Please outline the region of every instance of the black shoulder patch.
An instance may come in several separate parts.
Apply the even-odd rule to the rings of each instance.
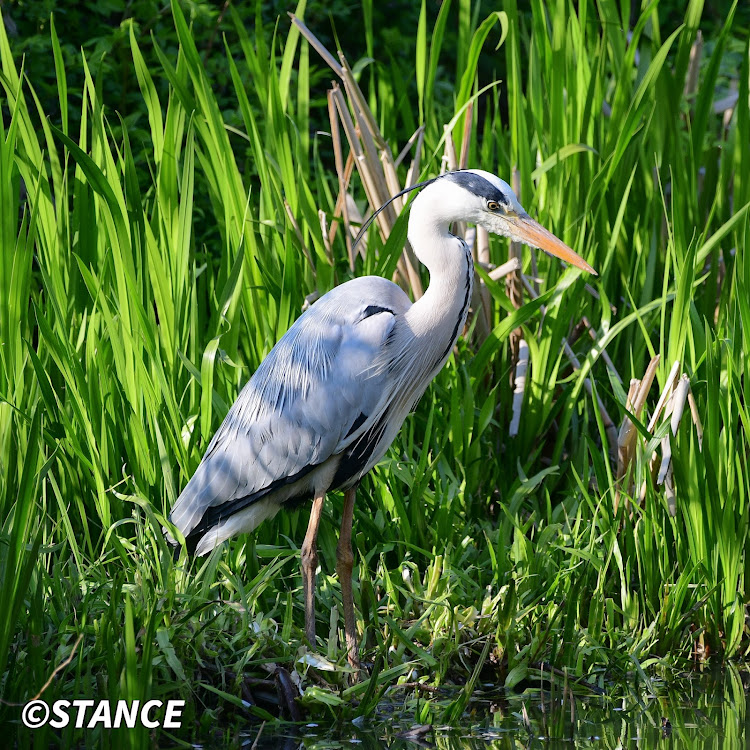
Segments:
[[[486,199],[489,201],[494,201],[504,206],[509,206],[508,200],[505,194],[486,179],[478,175],[468,171],[456,171],[445,174],[443,179],[448,179],[458,184],[473,194]]]
[[[363,320],[369,317],[385,312],[392,314],[395,312],[389,308],[383,306],[377,305],[368,305],[365,309],[361,318]]]

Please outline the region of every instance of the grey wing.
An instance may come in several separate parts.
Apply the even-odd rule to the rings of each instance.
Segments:
[[[170,519],[186,537],[200,525],[205,530],[205,519],[230,516],[277,488],[296,481],[339,452],[371,422],[382,405],[382,394],[388,391],[388,371],[371,365],[381,357],[398,314],[409,301],[400,289],[382,279],[376,280],[392,286],[390,304],[367,305],[362,300],[366,279],[358,279],[334,290],[320,300],[288,330],[245,386],[209,445],[203,460],[171,510]]]

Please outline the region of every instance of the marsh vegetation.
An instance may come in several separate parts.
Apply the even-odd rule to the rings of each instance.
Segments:
[[[678,21],[654,0],[640,14],[613,0],[504,5],[497,13],[467,0],[422,6],[404,56],[390,56],[371,0],[363,0],[346,35],[362,34],[365,49],[356,60],[320,56],[335,51],[329,21],[301,2],[294,13],[308,28],[228,5],[211,17],[202,3],[172,3],[152,37],[130,22],[120,27],[112,57],[134,85],[112,101],[112,59],[87,51],[71,63],[61,14],[45,29],[55,86],[38,92],[33,53],[0,29],[2,113],[0,172],[0,715],[19,745],[147,746],[148,731],[23,730],[16,705],[32,698],[186,699],[181,740],[225,741],[288,710],[275,685],[290,675],[304,694],[292,704],[317,722],[371,716],[381,702],[397,697],[416,723],[454,725],[463,719],[476,691],[489,683],[512,695],[549,678],[572,701],[593,694],[615,700],[633,684],[667,683],[687,671],[743,659],[750,647],[747,588],[750,532],[750,261],[746,258],[750,201],[749,20],[733,5],[701,34],[703,3],[693,0]],[[355,254],[350,241],[361,218],[399,185],[467,164],[513,179],[524,207],[600,271],[593,281],[527,249],[511,247],[512,267],[507,242],[474,234],[480,288],[464,337],[387,454],[360,488],[354,518],[355,592],[367,679],[348,687],[335,556],[341,496],[329,497],[321,529],[317,645],[305,645],[299,555],[308,511],[282,515],[202,559],[174,561],[161,533],[165,518],[242,385],[307,303],[353,275],[383,274],[417,296],[428,281],[403,253],[406,222],[386,215]]]

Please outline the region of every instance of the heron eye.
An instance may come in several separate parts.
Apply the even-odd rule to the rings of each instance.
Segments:
[[[490,200],[492,201],[488,201],[487,206],[488,210],[492,211],[496,211],[500,208],[499,204],[495,201]]]

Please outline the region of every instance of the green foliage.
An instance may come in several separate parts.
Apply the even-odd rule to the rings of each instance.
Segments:
[[[243,383],[299,314],[307,294],[325,292],[351,275],[342,230],[329,247],[317,212],[332,216],[338,190],[322,93],[330,77],[296,29],[259,2],[251,19],[207,3],[129,3],[132,18],[112,32],[105,15],[48,5],[55,22],[21,44],[0,31],[3,118],[0,128],[0,579],[0,714],[25,748],[16,706],[39,692],[56,665],[70,658],[43,698],[186,698],[182,738],[226,739],[231,727],[271,716],[279,706],[244,698],[277,665],[298,672],[306,690],[302,704],[314,717],[367,715],[396,690],[418,722],[457,722],[485,678],[510,690],[531,689],[549,665],[565,672],[574,692],[662,676],[709,651],[725,661],[746,653],[750,525],[750,364],[750,264],[745,256],[750,200],[749,56],[732,9],[714,25],[695,95],[684,91],[702,3],[690,3],[683,24],[662,24],[663,8],[654,1],[635,19],[629,44],[615,2],[536,2],[523,14],[512,3],[487,16],[467,0],[409,6],[414,28],[381,33],[384,12],[366,0],[357,76],[394,154],[424,125],[423,171],[435,174],[450,122],[458,149],[467,131],[469,163],[505,175],[519,169],[523,205],[599,270],[593,281],[539,257],[540,295],[516,311],[502,286],[479,269],[493,303],[485,342],[467,336],[359,493],[355,515],[356,593],[368,680],[348,688],[339,621],[340,589],[333,576],[341,497],[330,497],[320,534],[317,673],[305,648],[298,555],[306,514],[283,514],[201,560],[173,560],[161,533],[166,516]],[[661,390],[676,359],[689,377],[703,439],[687,418],[645,434],[625,482],[616,478],[607,448],[605,409],[618,425],[631,412],[622,383],[606,368],[605,350],[624,381],[641,376],[653,354],[662,355],[656,377]],[[507,337],[520,326],[529,348],[530,365],[519,434],[511,438],[513,356]],[[142,747],[147,735],[39,731],[40,744]],[[648,467],[663,438],[672,449],[676,514]],[[357,259],[356,275],[394,266],[373,232],[367,257]],[[732,80],[740,95],[725,123],[712,107]],[[301,1],[296,12],[317,32],[324,6]],[[597,340],[570,335],[583,316],[592,323]],[[414,686],[460,685],[450,697]],[[502,263],[506,245],[493,238],[491,260]],[[82,57],[72,30],[89,29]],[[471,127],[464,132],[467,102],[476,104]],[[42,71],[33,47],[42,45],[48,62]],[[567,343],[581,366],[568,365]],[[129,86],[115,84],[124,69]]]

